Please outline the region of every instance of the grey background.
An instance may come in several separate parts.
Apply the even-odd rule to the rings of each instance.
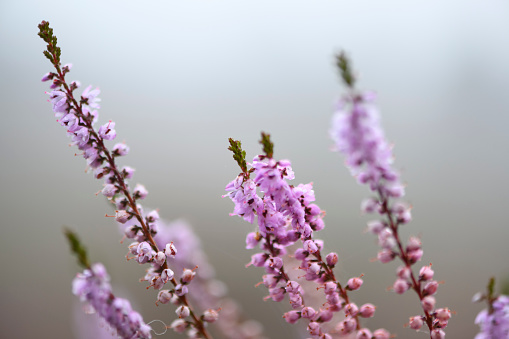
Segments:
[[[3,104],[0,137],[1,237],[0,338],[73,338],[72,312],[76,298],[70,292],[70,282],[78,270],[61,233],[63,224],[75,228],[88,246],[93,260],[104,262],[120,295],[129,295],[146,319],[162,319],[169,323],[175,317],[171,307],[154,307],[155,294],[137,281],[145,268],[124,260],[125,251],[113,221],[102,216],[109,211],[103,199],[94,195],[102,184],[84,173],[85,164],[68,145],[64,130],[55,122],[40,77],[52,68],[42,54],[45,45],[37,36],[37,24],[45,18],[56,31],[63,53],[63,61],[75,64],[69,78],[101,87],[101,123],[111,119],[117,123],[118,140],[126,140],[132,153],[121,161],[137,169],[133,182],[144,183],[150,193],[144,205],[158,208],[165,219],[185,218],[195,227],[220,278],[228,284],[230,295],[239,300],[250,317],[260,320],[271,338],[290,338],[296,335],[280,316],[288,309],[287,303],[264,302],[265,288],[253,288],[263,273],[260,269],[244,267],[253,252],[244,250],[244,235],[254,227],[228,215],[234,205],[221,197],[225,185],[239,172],[226,148],[228,136],[242,140],[250,159],[260,151],[257,142],[261,130],[272,133],[276,157],[292,159],[297,183],[313,181],[318,204],[327,211],[326,228],[316,236],[326,240],[326,249],[339,252],[341,263],[337,271],[342,280],[365,273],[365,285],[354,296],[355,301],[377,304],[377,315],[364,323],[372,329],[384,326],[400,338],[426,338],[425,334],[402,328],[409,316],[420,313],[415,294],[395,295],[385,289],[393,284],[395,264],[370,263],[378,249],[373,236],[362,233],[367,218],[359,214],[359,202],[370,193],[351,178],[338,155],[329,151],[328,129],[334,100],[343,92],[333,65],[333,55],[343,48],[349,53],[360,76],[360,88],[377,90],[387,137],[395,146],[396,164],[408,184],[406,200],[412,204],[414,221],[403,229],[404,237],[421,234],[424,247],[423,264],[432,262],[440,285],[437,306],[448,306],[456,313],[447,330],[448,338],[472,338],[478,329],[472,322],[482,306],[469,303],[473,294],[483,289],[491,275],[504,279],[509,275],[507,205],[508,201],[509,45],[509,4],[505,1],[289,1],[0,1],[0,95]]]

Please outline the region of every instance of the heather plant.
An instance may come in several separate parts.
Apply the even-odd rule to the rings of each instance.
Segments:
[[[128,166],[119,167],[116,160],[129,154],[129,147],[124,143],[106,145],[117,137],[115,122],[109,121],[97,127],[100,91],[89,86],[79,94],[80,82],[65,79],[73,65],[60,63],[61,51],[49,23],[44,20],[39,26],[39,36],[48,44],[44,54],[56,69],[43,76],[42,81],[51,83],[48,94],[58,123],[63,126],[95,178],[104,181],[101,193],[115,210],[114,218],[125,238],[130,239],[126,259],[147,267],[145,276],[140,279],[157,292],[155,305],[173,304],[176,317],[165,320],[165,327],[190,338],[213,338],[209,326],[214,326],[218,337],[236,339],[261,339],[272,334],[263,334],[261,325],[243,316],[239,305],[225,294],[224,284],[216,277],[197,236],[187,224],[181,221],[170,223],[161,220],[158,210],[146,211],[140,203],[149,193],[141,183],[131,187],[134,170]],[[337,276],[338,253],[324,251],[335,244],[317,238],[318,232],[325,228],[325,212],[317,205],[312,183],[294,185],[289,183],[296,178],[290,161],[274,158],[274,144],[269,134],[261,132],[262,153],[248,163],[240,141],[229,138],[229,149],[240,170],[239,175],[226,185],[226,195],[235,204],[231,216],[237,216],[252,224],[256,222],[256,229],[246,235],[246,249],[257,249],[248,265],[263,268],[262,284],[267,288],[269,300],[289,303],[289,309],[281,317],[289,324],[304,324],[309,337],[327,339],[344,337],[362,339],[386,339],[394,337],[387,328],[369,329],[363,319],[375,317],[376,305],[369,303],[359,304],[355,301],[357,293],[362,293],[363,275],[351,277],[342,282]],[[420,239],[412,235],[405,243],[400,233],[400,227],[411,221],[411,206],[402,200],[405,192],[399,174],[393,166],[392,148],[384,135],[374,93],[358,91],[355,86],[356,78],[347,57],[342,52],[337,58],[337,66],[348,92],[337,102],[330,132],[336,150],[344,156],[346,165],[359,183],[368,187],[372,195],[361,203],[362,212],[377,216],[367,224],[369,232],[377,237],[380,248],[376,258],[383,264],[399,260],[392,289],[397,295],[413,291],[421,308],[421,314],[411,316],[405,325],[434,339],[445,338],[445,330],[453,312],[446,306],[436,307],[436,295],[439,284],[435,279],[431,263],[420,265],[423,251]],[[114,295],[106,269],[102,263],[91,263],[85,247],[72,230],[66,230],[65,234],[83,272],[78,273],[72,284],[72,292],[103,320],[119,338],[150,338],[167,332],[155,332],[141,314],[134,310],[129,301]],[[509,297],[494,294],[494,279],[490,279],[487,292],[475,295],[474,301],[486,301],[488,306],[475,319],[481,330],[476,339],[509,338]]]

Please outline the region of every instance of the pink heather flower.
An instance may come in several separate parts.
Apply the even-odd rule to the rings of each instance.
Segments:
[[[419,279],[425,281],[430,280],[432,279],[434,275],[434,271],[431,269],[431,265],[427,266],[423,266],[420,270],[419,277]]]
[[[184,332],[188,327],[188,325],[186,321],[182,319],[176,319],[175,322],[174,320],[170,326],[175,332],[180,333]]]
[[[436,301],[434,297],[432,296],[426,296],[421,300],[421,304],[423,309],[428,312],[430,312],[434,309]]]
[[[307,306],[309,307],[304,307],[301,311],[301,316],[304,318],[311,319],[315,316],[317,312],[311,307]]]
[[[192,270],[188,269],[184,269],[184,270],[181,277],[181,281],[184,283],[189,283],[192,281],[196,274],[197,273]]]
[[[108,185],[105,185],[101,192],[103,195],[109,198],[113,197],[117,192],[117,190],[116,186],[111,184],[106,184]]]
[[[300,318],[301,316],[301,312],[293,310],[292,311],[286,312],[283,316],[283,317],[288,323],[293,324],[297,322]]]
[[[372,304],[368,303],[361,306],[359,312],[360,316],[364,318],[369,318],[374,316],[375,310],[375,306]]]
[[[431,333],[431,339],[444,339],[445,337],[445,332],[443,330],[439,329],[433,329]]]
[[[135,170],[132,168],[128,166],[124,166],[121,171],[121,173],[124,179],[131,179],[133,176]]]
[[[84,90],[81,96],[82,100],[84,100],[88,106],[95,109],[99,109],[100,105],[97,103],[101,101],[97,96],[100,94],[100,90],[97,88],[93,90],[91,90],[92,86],[90,85]]]
[[[337,264],[338,260],[338,254],[334,252],[330,252],[326,257],[326,261],[328,266],[332,268]]]
[[[377,257],[379,261],[383,263],[387,263],[391,261],[395,258],[396,254],[391,250],[389,249],[384,249],[380,251],[379,250]]]
[[[204,312],[203,317],[204,321],[211,323],[216,321],[219,317],[219,314],[217,310],[212,309],[208,309]]]
[[[387,330],[383,329],[377,329],[373,334],[373,339],[388,339],[390,338],[390,334]]]
[[[185,318],[189,316],[190,315],[190,311],[189,307],[185,306],[186,305],[181,305],[175,311],[179,318]]]
[[[358,314],[359,310],[357,305],[354,303],[350,303],[346,305],[344,309],[345,313],[345,315],[349,316],[354,317]]]
[[[168,258],[173,258],[176,256],[177,252],[177,250],[173,242],[166,244],[165,249],[165,253]]]
[[[50,72],[46,73],[42,78],[41,81],[44,82],[49,81],[47,80],[52,80],[55,75],[54,73]]]
[[[73,293],[78,296],[83,301],[87,301],[92,308],[116,331],[118,335],[124,338],[151,338],[151,328],[143,322],[141,315],[133,310],[128,300],[114,297],[109,282],[109,277],[103,265],[98,263],[92,265],[90,269],[86,269],[73,280]]]
[[[134,189],[133,192],[134,198],[137,199],[144,199],[148,194],[148,192],[144,186],[140,184],[137,184]]]
[[[158,294],[157,302],[162,302],[160,303],[165,304],[167,303],[171,300],[172,296],[172,293],[168,290],[161,290]]]
[[[99,136],[105,140],[113,140],[116,136],[116,132],[114,128],[115,128],[115,123],[110,120],[110,121],[99,128],[98,132]]]
[[[321,331],[320,327],[320,323],[316,322],[310,322],[308,325],[307,329],[310,335],[312,335],[316,336],[320,335]]]
[[[347,285],[349,289],[353,291],[357,290],[362,286],[363,282],[362,278],[356,277],[348,280]]]
[[[386,225],[385,223],[379,220],[374,220],[367,223],[368,229],[368,231],[374,234],[379,234],[385,229]]]
[[[125,224],[128,220],[131,215],[130,214],[130,213],[124,210],[118,210],[120,211],[116,211],[115,218],[116,221],[122,224]]]
[[[356,339],[371,339],[373,335],[369,329],[363,328],[357,332]]]
[[[421,329],[424,323],[422,317],[423,316],[413,316],[415,317],[410,317],[409,323],[409,327],[412,329],[417,330]]]
[[[398,294],[402,294],[406,292],[409,289],[410,285],[408,282],[408,281],[401,279],[397,279],[393,285],[393,287],[394,291]]]
[[[261,239],[256,232],[250,232],[246,237],[246,249],[252,249],[256,247]]]
[[[425,284],[423,291],[425,295],[434,295],[436,292],[438,288],[438,282],[433,280]]]
[[[118,143],[113,146],[112,151],[113,155],[119,156],[123,156],[127,155],[130,149],[126,144],[122,143]]]
[[[368,199],[364,199],[361,203],[361,211],[364,213],[373,213],[379,210],[379,203],[377,199],[373,198],[366,198]]]

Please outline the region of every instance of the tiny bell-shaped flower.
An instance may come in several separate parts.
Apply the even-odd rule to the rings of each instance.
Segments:
[[[316,314],[316,311],[311,307],[305,307],[301,310],[301,314],[302,318],[312,319]]]
[[[122,143],[118,143],[114,145],[112,149],[112,152],[114,156],[123,156],[127,155],[130,149],[126,144]]]
[[[161,278],[165,283],[169,280],[171,280],[174,276],[174,272],[170,269],[164,269],[161,274]]]
[[[359,330],[356,336],[356,339],[372,339],[373,336],[370,330],[365,328]]]
[[[188,323],[185,320],[181,319],[176,319],[175,322],[174,320],[170,326],[175,332],[180,333],[184,332],[187,328],[188,327]]]
[[[430,280],[432,279],[434,275],[434,271],[431,269],[431,265],[427,266],[423,266],[420,270],[419,275],[419,279],[425,281]]]
[[[390,333],[386,330],[382,328],[374,331],[372,339],[389,339],[390,337]]]
[[[345,311],[345,315],[350,315],[348,316],[354,317],[358,314],[359,310],[357,305],[354,303],[350,303],[346,305],[344,311]]]
[[[286,312],[283,316],[283,317],[287,323],[293,324],[297,322],[300,318],[301,316],[301,312],[293,310],[292,311]]]
[[[117,188],[112,184],[106,184],[102,190],[101,193],[105,196],[109,198],[113,197],[117,192]]]
[[[135,199],[144,199],[148,194],[148,192],[144,186],[140,184],[137,184],[134,189],[133,194]]]
[[[338,261],[338,257],[337,253],[333,252],[330,252],[326,257],[326,261],[328,266],[332,268],[335,266]]]
[[[408,282],[408,281],[401,279],[397,279],[393,285],[393,290],[398,294],[402,294],[406,292],[409,289],[410,285]]]
[[[375,306],[372,304],[368,303],[361,306],[359,312],[360,316],[364,318],[370,318],[374,316],[375,310]]]
[[[172,297],[172,293],[168,290],[161,290],[158,294],[156,305],[158,301],[159,302],[163,304],[164,304],[168,303],[171,299]]]
[[[410,317],[409,323],[409,327],[412,329],[417,330],[421,329],[424,323],[422,317],[423,316],[413,316],[415,317]]]
[[[160,266],[162,266],[166,260],[166,256],[164,252],[160,251],[159,252],[158,251],[154,257],[154,262]]]
[[[190,269],[184,269],[181,279],[182,282],[184,283],[188,283],[192,281],[196,274],[197,273]]]
[[[166,245],[165,249],[165,253],[168,258],[174,258],[177,253],[177,250],[172,241],[171,243],[167,244]]]
[[[203,320],[210,323],[214,322],[218,319],[219,315],[219,310],[209,309],[208,309],[204,312],[203,316]]]
[[[347,285],[349,289],[353,291],[357,290],[362,286],[363,282],[363,281],[360,277],[356,277],[348,280]]]
[[[431,312],[434,308],[436,301],[434,297],[432,296],[426,296],[421,300],[421,304],[423,309],[428,312]]]
[[[189,307],[185,306],[186,305],[181,305],[175,311],[179,318],[185,318],[189,316],[190,315],[190,311]]]
[[[115,219],[116,221],[122,224],[124,224],[128,221],[131,216],[126,210],[118,210],[117,212],[116,210]]]
[[[183,296],[188,293],[188,288],[187,286],[182,284],[178,284],[175,288],[175,294],[180,297]]]

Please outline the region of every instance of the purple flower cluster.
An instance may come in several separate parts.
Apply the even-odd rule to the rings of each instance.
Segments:
[[[434,272],[430,265],[421,267],[419,275],[415,275],[412,270],[412,266],[421,260],[423,253],[421,242],[417,237],[410,237],[405,247],[400,239],[399,226],[408,223],[411,219],[410,207],[402,202],[391,202],[390,198],[400,198],[405,194],[397,172],[391,168],[393,157],[391,149],[385,138],[380,124],[378,111],[374,103],[374,95],[369,93],[359,95],[353,94],[344,97],[337,106],[338,109],[333,118],[330,134],[335,143],[336,148],[346,156],[346,164],[361,184],[366,184],[378,195],[365,200],[362,204],[362,210],[367,213],[378,213],[384,219],[369,221],[368,230],[377,236],[379,245],[382,249],[378,252],[378,260],[383,263],[388,263],[398,256],[404,264],[397,268],[397,278],[393,285],[393,289],[397,294],[402,294],[412,288],[418,295],[424,314],[410,318],[409,328],[420,330],[424,323],[428,326],[431,339],[440,339],[445,337],[445,333],[442,329],[446,327],[451,316],[451,311],[447,308],[435,309],[435,296],[439,283],[433,279]]]
[[[476,335],[475,339],[486,339],[505,338],[509,338],[509,296],[502,295],[493,300],[489,309],[482,310],[477,316],[475,320],[475,323],[480,326],[481,332]]]
[[[314,203],[315,199],[312,184],[293,186],[286,181],[294,179],[294,173],[288,160],[277,161],[267,154],[254,157],[251,170],[244,169],[240,175],[226,186],[227,195],[235,204],[233,215],[237,215],[252,223],[257,215],[258,230],[247,235],[246,248],[251,249],[257,246],[263,251],[252,256],[251,265],[264,268],[266,273],[263,277],[263,283],[269,290],[269,298],[277,302],[284,300],[287,294],[292,310],[283,315],[287,323],[295,323],[300,319],[306,319],[308,333],[314,338],[332,339],[332,334],[337,333],[344,335],[357,332],[358,338],[368,338],[385,339],[389,338],[389,333],[381,328],[372,334],[369,330],[360,327],[359,317],[369,318],[373,316],[375,307],[369,303],[359,307],[349,300],[348,291],[358,290],[362,284],[362,278],[351,278],[344,288],[336,279],[332,271],[338,260],[337,254],[333,252],[322,258],[323,241],[313,239],[313,233],[324,228],[323,211]],[[288,247],[299,241],[300,245],[293,254],[294,258],[300,262],[299,268],[304,274],[301,278],[314,283],[323,290],[322,307],[317,310],[305,302],[304,290],[298,282],[290,278],[284,266],[284,259],[288,254]],[[344,310],[346,318],[333,326],[326,324],[333,320],[334,314]],[[258,189],[262,194],[262,198],[257,194]]]
[[[76,296],[80,297],[81,301],[85,301],[116,331],[117,335],[123,338],[129,338],[133,339],[140,338],[151,338],[151,329],[143,320],[141,315],[132,309],[129,301],[125,299],[114,297],[109,281],[109,277],[104,266],[100,262],[92,265],[89,269],[85,269],[83,273],[77,275],[73,282],[73,292]]]
[[[346,155],[346,165],[350,168],[352,175],[356,176],[359,182],[363,184],[368,184],[373,191],[381,191],[384,195],[397,198],[404,195],[404,188],[399,179],[399,174],[390,167],[393,160],[392,149],[385,139],[383,130],[380,124],[380,119],[378,110],[374,104],[375,95],[371,93],[365,93],[361,95],[346,97],[338,102],[336,112],[333,117],[330,134],[335,143],[336,149]]]

